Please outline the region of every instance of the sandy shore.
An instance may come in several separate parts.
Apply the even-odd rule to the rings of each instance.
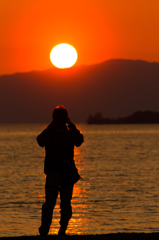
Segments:
[[[116,234],[112,234],[94,235],[72,235],[67,237],[68,240],[159,240],[159,233],[120,233]],[[20,237],[0,237],[0,240],[39,240],[39,236],[22,236]],[[58,240],[58,237],[54,235],[49,235],[48,238],[48,240]]]

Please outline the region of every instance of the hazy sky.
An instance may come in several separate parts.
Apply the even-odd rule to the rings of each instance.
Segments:
[[[86,64],[93,64],[114,58],[131,59],[139,59],[149,61],[154,61],[159,62],[159,0],[75,0],[60,0],[56,1],[50,0],[0,0],[0,75],[26,71],[47,69],[52,67],[49,57],[51,49],[58,43],[68,43],[74,46],[78,53],[78,58],[77,65]]]

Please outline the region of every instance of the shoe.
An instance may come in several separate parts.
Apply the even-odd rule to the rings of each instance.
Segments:
[[[61,229],[58,234],[58,239],[64,240],[65,238],[66,240],[66,235],[65,231],[61,231]]]

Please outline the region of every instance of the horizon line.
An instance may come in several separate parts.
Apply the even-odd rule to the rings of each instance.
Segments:
[[[19,71],[11,73],[5,73],[1,75],[0,74],[0,78],[2,76],[6,76],[20,74],[28,73],[39,72],[43,72],[51,70],[64,71],[70,70],[72,69],[76,69],[82,67],[88,67],[92,66],[99,65],[106,62],[118,60],[123,61],[130,61],[134,62],[137,61],[149,63],[155,63],[159,64],[159,62],[154,61],[150,61],[139,59],[135,59],[119,58],[113,58],[100,62],[92,64],[85,64],[77,65],[67,68],[59,68],[52,66],[54,67],[46,69],[40,70],[35,70],[23,71]]]

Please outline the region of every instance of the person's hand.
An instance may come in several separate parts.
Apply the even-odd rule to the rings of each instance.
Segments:
[[[67,119],[67,124],[71,124],[72,123],[69,117]]]
[[[76,130],[76,126],[71,122],[70,118],[67,118],[68,129],[69,128],[71,130]]]

